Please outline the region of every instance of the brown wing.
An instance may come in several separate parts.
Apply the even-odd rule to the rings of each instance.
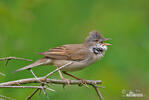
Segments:
[[[77,60],[80,61],[85,59],[90,53],[90,52],[84,45],[80,44],[71,44],[67,45],[64,45],[59,47],[53,48],[45,52],[39,54],[46,56],[45,57],[53,58],[51,59],[64,60],[75,60],[73,61]]]

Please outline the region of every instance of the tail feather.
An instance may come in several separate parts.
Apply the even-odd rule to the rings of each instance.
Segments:
[[[23,70],[32,68],[37,66],[49,64],[51,63],[51,60],[48,58],[43,58],[41,59],[40,59],[29,65],[14,71],[13,73],[18,72]]]

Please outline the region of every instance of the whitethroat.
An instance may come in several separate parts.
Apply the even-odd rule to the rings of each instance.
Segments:
[[[91,31],[83,43],[79,44],[68,44],[54,48],[52,48],[45,52],[39,53],[40,54],[44,56],[44,57],[27,66],[26,66],[15,71],[16,72],[21,71],[26,69],[30,69],[37,66],[46,65],[53,65],[57,67],[58,68],[62,66],[68,64],[67,66],[58,71],[61,78],[61,79],[69,81],[67,80],[69,79],[64,78],[61,72],[62,71],[63,73],[72,77],[78,80],[83,80],[81,79],[76,77],[66,72],[77,71],[85,68],[89,65],[93,63],[103,57],[105,53],[107,50],[107,46],[112,44],[106,43],[103,42],[109,39],[103,37],[100,32],[95,31]],[[72,62],[73,63],[69,64],[68,63]]]

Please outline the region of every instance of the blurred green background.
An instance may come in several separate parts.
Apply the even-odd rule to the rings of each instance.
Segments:
[[[42,52],[54,47],[65,44],[74,43],[81,43],[91,30],[97,30],[101,32],[104,36],[108,38],[112,38],[112,40],[108,42],[113,44],[106,53],[105,57],[93,64],[89,67],[83,70],[76,72],[71,73],[84,79],[101,80],[103,81],[102,87],[103,85],[107,88],[100,89],[102,94],[106,100],[149,100],[149,76],[149,16],[149,0],[0,0],[0,57],[12,56],[21,57],[36,60],[43,56],[37,55],[37,52]],[[98,97],[95,92],[93,88],[89,88],[74,86],[67,86],[64,90],[61,85],[55,85],[50,87],[56,90],[56,92],[48,92],[49,97],[53,100],[98,100]],[[23,71],[13,74],[11,72],[26,65],[30,64],[30,62],[13,60],[9,62],[8,67],[4,66],[4,61],[0,62],[0,72],[4,73],[8,76],[0,76],[0,82],[15,80],[19,79],[32,77],[31,73],[27,71]],[[0,89],[0,94],[6,96],[11,97],[17,100],[24,100],[34,89]],[[133,98],[123,97],[122,91],[124,90],[127,92],[130,90],[134,91],[139,90],[144,96],[144,98]],[[33,69],[38,76],[42,76],[55,69],[55,67],[44,66],[42,67],[38,67]],[[38,94],[33,97],[33,100],[47,100],[43,93],[39,96]],[[56,73],[49,78],[60,79],[58,73]]]

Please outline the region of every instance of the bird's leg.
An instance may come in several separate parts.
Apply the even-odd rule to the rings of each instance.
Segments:
[[[58,70],[58,72],[60,76],[60,77],[62,80],[66,80],[69,86],[70,84],[70,80],[66,78],[64,78],[60,70]]]
[[[83,84],[87,85],[86,82],[86,80],[82,79],[70,74],[65,71],[62,71],[63,73],[75,79],[80,80],[81,80]]]

